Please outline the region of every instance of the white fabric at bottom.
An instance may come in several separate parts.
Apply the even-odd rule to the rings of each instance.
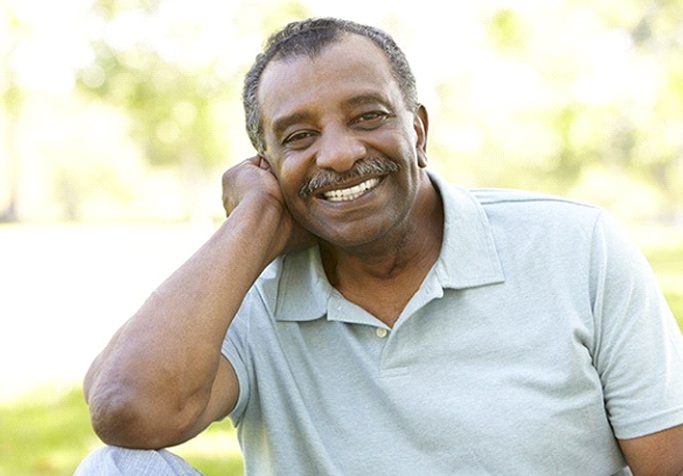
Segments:
[[[127,475],[144,476],[202,476],[199,472],[181,458],[166,450],[136,450],[110,446],[96,450],[86,457],[75,471],[74,476],[123,476]]]

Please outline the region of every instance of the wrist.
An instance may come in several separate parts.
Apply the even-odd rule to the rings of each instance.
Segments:
[[[285,251],[292,226],[291,220],[283,210],[283,206],[276,199],[260,198],[245,198],[233,211],[226,220],[226,226],[237,233],[245,245],[256,253],[257,262],[261,262],[264,267]]]

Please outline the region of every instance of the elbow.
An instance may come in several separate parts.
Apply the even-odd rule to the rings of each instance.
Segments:
[[[155,449],[156,443],[149,440],[146,429],[149,425],[139,406],[129,392],[122,388],[109,387],[95,391],[90,391],[88,398],[88,402],[92,427],[96,434],[105,444],[129,448],[144,449]]]
[[[175,445],[187,440],[186,434],[190,425],[181,423],[181,412],[174,412],[167,411],[154,398],[146,399],[137,395],[129,389],[116,386],[89,392],[88,401],[92,427],[99,438],[107,445],[138,449],[158,449]]]

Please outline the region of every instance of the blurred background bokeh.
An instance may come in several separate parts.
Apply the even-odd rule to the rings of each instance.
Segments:
[[[339,16],[376,25],[389,31],[406,53],[415,71],[422,103],[430,110],[429,166],[460,186],[528,188],[600,204],[613,213],[649,257],[676,317],[683,326],[683,0],[514,0],[389,2],[310,0],[63,0],[0,0],[0,429],[0,475],[70,474],[85,453],[96,446],[80,391],[80,381],[91,359],[155,286],[208,237],[224,215],[220,201],[220,175],[225,168],[253,154],[244,130],[240,96],[243,76],[269,33],[291,20],[312,16]],[[228,421],[177,450],[207,474],[240,474],[241,462]]]

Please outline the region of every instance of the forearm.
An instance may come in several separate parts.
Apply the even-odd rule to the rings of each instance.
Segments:
[[[246,206],[236,210],[207,242],[154,292],[141,308],[117,333],[92,366],[86,378],[85,388],[95,427],[108,443],[141,446],[135,441],[149,441],[149,435],[168,434],[171,439],[178,438],[195,423],[207,404],[219,364],[221,344],[228,327],[249,288],[277,251],[268,237],[277,236],[278,216],[267,209]],[[154,441],[143,446],[158,446]]]

